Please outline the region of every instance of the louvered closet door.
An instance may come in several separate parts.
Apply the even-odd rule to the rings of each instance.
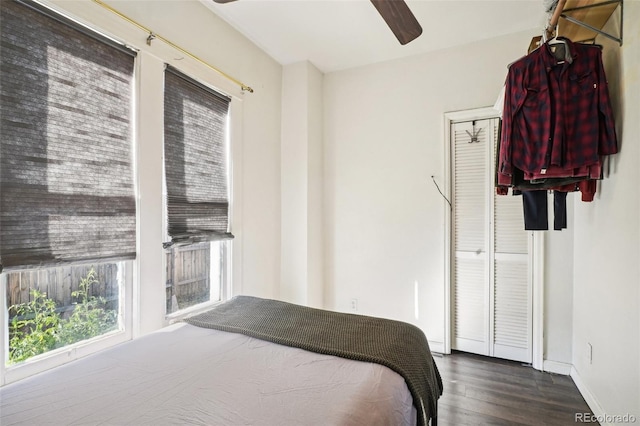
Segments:
[[[494,240],[492,292],[493,296],[493,351],[492,356],[530,363],[532,359],[532,284],[530,258],[530,233],[524,231],[522,201],[521,196],[502,196],[494,195]]]
[[[453,208],[452,245],[453,251],[452,290],[452,348],[458,350],[526,362],[531,362],[532,325],[531,320],[531,288],[528,232],[523,230],[522,202],[521,197],[495,195],[493,178],[498,125],[498,119],[454,123],[451,130],[453,197]]]
[[[490,120],[477,121],[473,127],[472,122],[456,123],[451,130],[452,143],[454,205],[453,220],[453,241],[454,251],[452,300],[454,305],[452,345],[454,349],[485,355],[489,355],[489,277],[488,259],[489,243],[488,225],[489,209],[488,203],[490,183],[489,178],[488,140]],[[471,141],[475,134],[478,141]]]

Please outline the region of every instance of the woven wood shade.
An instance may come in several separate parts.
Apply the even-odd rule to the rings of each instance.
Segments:
[[[25,5],[11,1],[1,1],[0,24],[2,51],[2,60],[0,66],[0,204],[0,260],[5,269],[55,265],[63,263],[131,259],[136,257],[136,207],[133,182],[131,113],[134,55],[78,28],[66,24],[64,18],[53,18]]]
[[[182,245],[206,241],[230,239],[234,236],[228,232],[229,205],[227,179],[226,136],[227,120],[230,100],[222,95],[190,79],[169,66],[165,74],[164,126],[165,130],[164,150],[165,154],[165,169],[167,196],[167,213],[168,233],[171,238],[171,243],[165,243],[165,247],[178,244]]]

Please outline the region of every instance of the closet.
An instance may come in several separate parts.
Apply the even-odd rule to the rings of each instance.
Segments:
[[[496,153],[499,120],[495,118],[470,121],[452,122],[450,132],[452,193],[451,254],[451,349],[530,363],[532,358],[532,237],[530,232],[524,231],[523,224],[522,202],[520,197],[508,197],[496,195],[494,188]]]
[[[529,46],[528,58],[510,63],[505,87],[503,132],[498,145],[499,119],[482,112],[475,121],[469,113],[448,116],[446,130],[448,134],[451,177],[450,250],[447,262],[450,266],[449,296],[451,349],[531,363],[537,368],[542,368],[542,270],[542,235],[525,230],[566,229],[566,207],[563,202],[569,192],[581,192],[583,202],[593,201],[597,182],[602,179],[602,158],[617,152],[615,127],[598,45],[590,46],[598,34],[622,43],[622,1],[558,0],[543,36],[535,37]],[[617,9],[620,13],[619,36],[600,31],[604,24]],[[552,202],[547,192],[554,189]],[[540,39],[548,43],[541,48]],[[523,212],[523,201],[528,208]]]

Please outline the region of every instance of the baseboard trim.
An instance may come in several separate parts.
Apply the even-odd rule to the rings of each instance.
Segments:
[[[595,417],[599,419],[606,419],[605,411],[603,409],[600,405],[595,397],[590,391],[582,379],[580,375],[575,366],[572,366],[570,375],[579,391],[592,411]],[[602,426],[614,425],[612,423],[602,422],[599,424]]]
[[[431,352],[443,354],[445,353],[444,346],[444,342],[428,341]]]
[[[544,360],[543,365],[543,371],[563,375],[570,376],[573,367],[572,364],[555,361],[548,360]]]

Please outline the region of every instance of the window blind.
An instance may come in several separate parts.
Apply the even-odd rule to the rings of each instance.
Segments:
[[[164,244],[165,248],[174,245],[184,245],[199,242],[230,239],[234,236],[228,231],[229,201],[228,195],[226,143],[227,122],[230,99],[189,78],[173,68],[167,67],[165,74],[164,129],[165,176],[167,200],[167,217],[168,231],[171,241]]]
[[[65,19],[55,19],[23,4],[11,1],[1,1],[0,6],[0,34],[2,46],[2,60],[0,66],[0,242],[0,261],[5,270],[79,262],[131,259],[136,255],[136,210],[133,181],[131,108],[134,54],[113,46],[111,41],[102,41],[100,36],[64,23]]]

